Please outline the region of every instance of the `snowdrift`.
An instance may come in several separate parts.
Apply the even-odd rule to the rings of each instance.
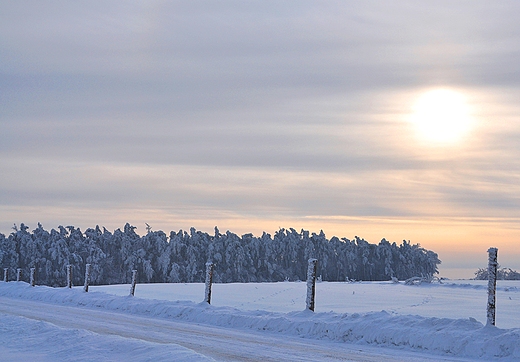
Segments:
[[[377,345],[443,355],[477,358],[485,360],[520,361],[520,329],[502,329],[491,326],[485,326],[473,318],[465,319],[431,318],[412,315],[395,315],[384,311],[361,314],[315,313],[308,311],[285,313],[277,313],[262,311],[245,311],[233,308],[212,306],[205,303],[194,303],[190,301],[165,301],[116,296],[98,292],[85,293],[79,288],[70,289],[39,286],[34,288],[23,282],[0,283],[0,295],[11,298],[17,298],[56,304],[93,308],[100,308],[121,313],[132,314],[164,319],[172,319],[237,329],[246,329],[297,336],[305,338],[322,339],[352,343]]]

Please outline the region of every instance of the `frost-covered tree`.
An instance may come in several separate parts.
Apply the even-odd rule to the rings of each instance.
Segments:
[[[103,233],[97,225],[95,229],[90,228],[85,231],[84,248],[84,258],[85,264],[91,264],[90,275],[90,284],[102,284],[108,277],[104,274],[109,272],[111,268],[109,263],[107,261],[107,256],[102,248],[103,244]]]
[[[498,265],[497,270],[497,280],[520,280],[520,272],[517,272],[517,271],[510,268],[501,268]],[[488,268],[479,268],[475,273],[475,275],[474,279],[477,280],[488,280]]]
[[[91,283],[97,284],[130,283],[133,268],[138,270],[139,282],[203,282],[206,261],[215,263],[214,278],[215,282],[255,282],[293,280],[305,280],[307,271],[307,261],[314,258],[319,260],[317,273],[325,280],[331,281],[356,280],[388,280],[393,277],[404,279],[416,276],[426,276],[435,274],[440,263],[437,254],[404,240],[400,245],[383,240],[377,245],[356,236],[353,240],[333,237],[329,240],[322,231],[317,234],[303,230],[299,232],[294,229],[279,229],[273,236],[264,232],[259,238],[250,233],[239,236],[229,231],[223,234],[216,227],[213,235],[191,228],[188,232],[180,230],[167,235],[161,231],[153,231],[149,226],[145,235],[141,236],[136,233],[136,227],[128,224],[112,233],[97,226],[83,231],[72,226],[61,226],[48,232],[40,225],[30,233],[26,225],[20,224],[7,238],[0,233],[0,267],[9,268],[13,276],[17,268],[22,268],[27,276],[30,268],[35,267],[37,272],[37,283],[64,287],[66,280],[66,268],[68,264],[73,265],[73,281],[76,286],[82,283],[86,264],[91,264]],[[516,275],[510,269],[508,275]]]

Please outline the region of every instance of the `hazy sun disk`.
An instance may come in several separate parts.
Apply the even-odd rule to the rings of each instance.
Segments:
[[[470,110],[463,95],[456,91],[445,89],[437,89],[426,92],[420,97],[412,108],[413,113],[411,119],[416,128],[420,138],[431,143],[454,143],[460,139],[469,129],[471,124]]]

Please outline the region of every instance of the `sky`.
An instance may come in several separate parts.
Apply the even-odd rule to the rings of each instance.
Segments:
[[[282,227],[326,232],[327,237],[362,237],[370,242],[407,240],[439,253],[441,275],[471,277],[475,269],[487,266],[487,248],[498,247],[501,266],[520,269],[520,22],[520,3],[516,1],[218,1],[20,1],[0,2],[0,232],[7,235],[14,224],[26,223],[33,230],[39,221],[47,230],[69,224],[84,229],[98,225],[114,230],[130,222],[144,235],[147,223],[155,230],[196,229],[212,233],[214,226],[240,234],[274,233]]]

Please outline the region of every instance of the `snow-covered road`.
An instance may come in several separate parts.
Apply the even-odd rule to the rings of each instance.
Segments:
[[[154,318],[91,308],[70,306],[32,301],[15,298],[0,297],[0,317],[3,321],[0,331],[2,342],[0,349],[0,361],[23,360],[44,361],[61,360],[98,360],[113,361],[122,359],[125,353],[134,357],[126,360],[170,360],[201,361],[211,359],[222,361],[373,361],[469,361],[465,359],[432,356],[406,351],[336,342],[300,338],[268,332],[248,331]],[[77,341],[84,341],[83,345]],[[75,349],[80,353],[73,353]]]

